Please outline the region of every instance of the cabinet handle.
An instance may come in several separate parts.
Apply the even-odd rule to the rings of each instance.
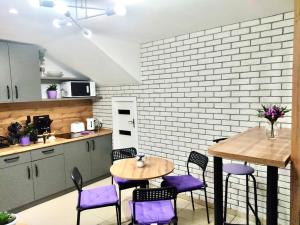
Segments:
[[[95,150],[95,140],[92,140],[93,148],[92,148],[94,152]]]
[[[91,151],[90,150],[90,146],[89,141],[85,142],[87,143],[87,152]]]
[[[27,168],[28,178],[30,181],[31,175],[30,167],[28,165]]]
[[[39,174],[38,167],[35,163],[35,170],[36,176],[37,178]]]
[[[54,152],[54,149],[49,149],[51,150],[45,150],[41,152],[44,154],[50,154]]]
[[[19,98],[18,87],[15,85],[16,99],[18,99]]]
[[[10,99],[10,88],[7,84],[7,98]]]
[[[4,159],[5,162],[8,163],[12,163],[18,161],[20,157],[18,155],[17,157]]]

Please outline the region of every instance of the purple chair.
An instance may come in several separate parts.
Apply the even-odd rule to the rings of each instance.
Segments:
[[[173,224],[177,225],[178,220],[177,215],[177,208],[176,203],[177,191],[175,187],[163,187],[165,188],[143,189],[135,189],[133,192],[133,200],[129,202],[132,218],[132,225],[146,225],[155,224],[160,225],[169,224],[173,223]],[[175,202],[173,207],[172,200]]]
[[[118,183],[119,195],[119,204],[121,209],[121,191],[127,189],[135,187],[141,187],[145,188],[149,186],[149,181],[147,180],[130,180],[124,179],[117,177],[113,176],[112,179],[112,184],[114,184],[114,181],[117,185]],[[134,158],[137,154],[137,150],[133,147],[130,148],[116,149],[112,151],[111,157],[112,161],[112,163],[118,160],[130,158]],[[120,212],[120,219],[121,217],[121,210]]]
[[[257,189],[256,180],[254,176],[253,177],[254,169],[246,164],[248,163],[246,162],[243,164],[238,164],[234,163],[226,164],[223,165],[223,171],[227,173],[225,185],[225,192],[224,213],[224,224],[230,224],[226,222],[227,212],[227,207],[228,189],[228,185],[229,179],[231,175],[246,176],[246,224],[249,225],[249,208],[250,208],[254,215],[256,220],[256,225],[260,225],[261,223],[258,216],[257,195]],[[253,181],[254,191],[254,200],[255,208],[252,207],[249,200],[249,177],[251,177]],[[212,141],[217,143],[226,140],[228,138],[220,138]]]
[[[210,223],[209,218],[209,214],[207,197],[207,193],[206,189],[207,185],[205,181],[205,172],[208,162],[208,157],[199,153],[195,151],[192,151],[189,156],[187,163],[187,175],[175,176],[167,176],[163,177],[163,181],[161,185],[163,187],[170,186],[175,187],[178,193],[190,191],[191,193],[191,197],[193,210],[195,210],[194,206],[193,193],[192,191],[197,190],[204,190],[206,204],[206,208],[207,216],[208,223]],[[202,170],[202,175],[203,179],[202,181],[196,178],[190,174],[189,163],[195,164],[201,168]]]
[[[120,214],[120,207],[118,202],[118,198],[115,186],[114,185],[110,185],[96,188],[92,189],[84,190],[82,188],[83,183],[81,174],[78,169],[77,167],[74,167],[71,174],[71,178],[73,181],[78,191],[77,215],[77,225],[80,225],[80,213],[85,210],[105,207],[110,206],[116,206],[117,224],[121,225]]]

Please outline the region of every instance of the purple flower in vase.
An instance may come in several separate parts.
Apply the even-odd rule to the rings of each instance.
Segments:
[[[274,124],[277,120],[279,118],[283,118],[286,113],[290,111],[287,107],[283,107],[278,105],[270,105],[268,106],[262,105],[262,109],[258,109],[258,117],[260,117],[268,119],[271,125],[271,138],[273,138],[275,137],[274,132]]]

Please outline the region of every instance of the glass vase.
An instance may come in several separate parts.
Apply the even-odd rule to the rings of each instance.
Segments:
[[[278,137],[279,129],[278,124],[277,122],[273,122],[273,123],[269,121],[267,126],[266,129],[266,134],[269,139],[276,139],[277,135]]]

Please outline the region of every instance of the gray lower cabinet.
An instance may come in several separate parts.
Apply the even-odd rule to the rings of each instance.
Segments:
[[[109,174],[109,171],[111,163],[112,139],[112,135],[108,135],[70,143],[64,145],[65,159],[66,163],[66,183],[68,188],[74,186],[70,176],[72,169],[76,166],[80,171],[83,177],[84,182],[99,177]]]
[[[32,169],[30,159],[30,153],[20,154],[12,155],[0,158],[0,211],[13,209],[31,202],[34,200],[33,180],[32,173]]]
[[[64,155],[59,155],[51,157],[35,161],[32,162],[32,166],[34,173],[33,180],[34,178],[34,186],[35,200],[43,198],[49,196],[65,189],[66,185],[65,184],[65,174]]]
[[[90,155],[91,157],[91,178],[95,178],[109,174],[110,167],[111,163],[112,141],[112,137],[111,134],[106,136],[99,137],[91,139],[92,145],[92,150]]]
[[[59,192],[74,185],[70,177],[71,171],[75,166],[78,167],[85,181],[88,181],[95,178],[103,176],[109,173],[111,161],[110,157],[112,149],[112,135],[103,136],[54,146],[35,150],[23,153],[0,157],[0,211],[14,209],[34,201],[51,195]]]
[[[67,187],[71,187],[74,186],[74,185],[71,179],[71,173],[72,169],[76,166],[80,171],[82,175],[84,182],[90,180],[91,178],[91,168],[90,155],[91,145],[89,141],[90,140],[81,140],[83,141],[79,141],[68,143],[63,145],[65,157],[65,169],[66,183]]]

